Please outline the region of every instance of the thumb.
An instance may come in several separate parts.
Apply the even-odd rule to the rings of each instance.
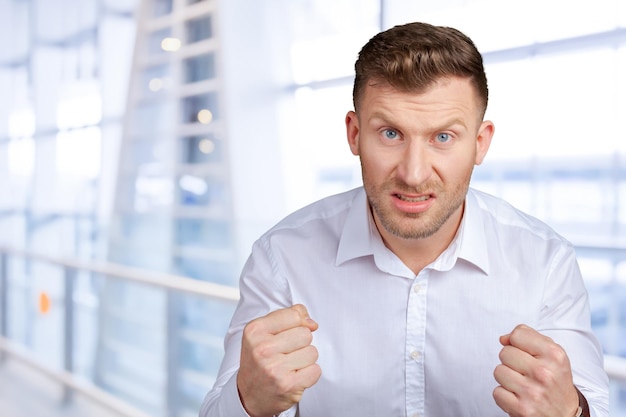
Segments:
[[[317,323],[312,319],[310,317],[308,311],[304,305],[300,304],[296,304],[292,306],[292,309],[296,310],[300,315],[302,319],[302,325],[309,328],[311,331],[315,331],[319,327]]]

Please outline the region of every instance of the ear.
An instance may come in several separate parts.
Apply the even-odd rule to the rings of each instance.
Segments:
[[[476,140],[476,149],[475,164],[480,165],[483,161],[491,144],[491,140],[493,136],[495,129],[494,124],[490,121],[483,121],[480,126]]]
[[[359,128],[358,117],[354,111],[349,111],[346,116],[345,120],[346,128],[347,138],[351,151],[355,155],[359,155]]]

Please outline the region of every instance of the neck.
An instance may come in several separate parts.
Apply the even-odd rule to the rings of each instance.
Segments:
[[[432,235],[426,238],[412,239],[403,238],[390,233],[381,226],[375,218],[375,223],[386,247],[392,251],[395,255],[417,275],[425,267],[431,263],[449,247],[456,234],[461,222],[463,211],[462,207],[452,216],[451,216],[441,228]]]

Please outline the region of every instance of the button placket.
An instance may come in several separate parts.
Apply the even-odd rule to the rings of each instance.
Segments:
[[[428,280],[428,270],[423,270],[415,279],[409,291],[407,310],[406,345],[405,344],[406,358],[406,415],[410,416],[424,414],[425,398],[425,373],[423,357],[425,346],[426,311]]]

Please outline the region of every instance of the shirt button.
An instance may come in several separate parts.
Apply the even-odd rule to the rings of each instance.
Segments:
[[[413,288],[413,290],[415,293],[419,293],[421,289],[420,285],[419,284],[415,284]]]
[[[412,351],[410,355],[411,358],[415,360],[416,360],[420,357],[420,353],[417,351]]]

